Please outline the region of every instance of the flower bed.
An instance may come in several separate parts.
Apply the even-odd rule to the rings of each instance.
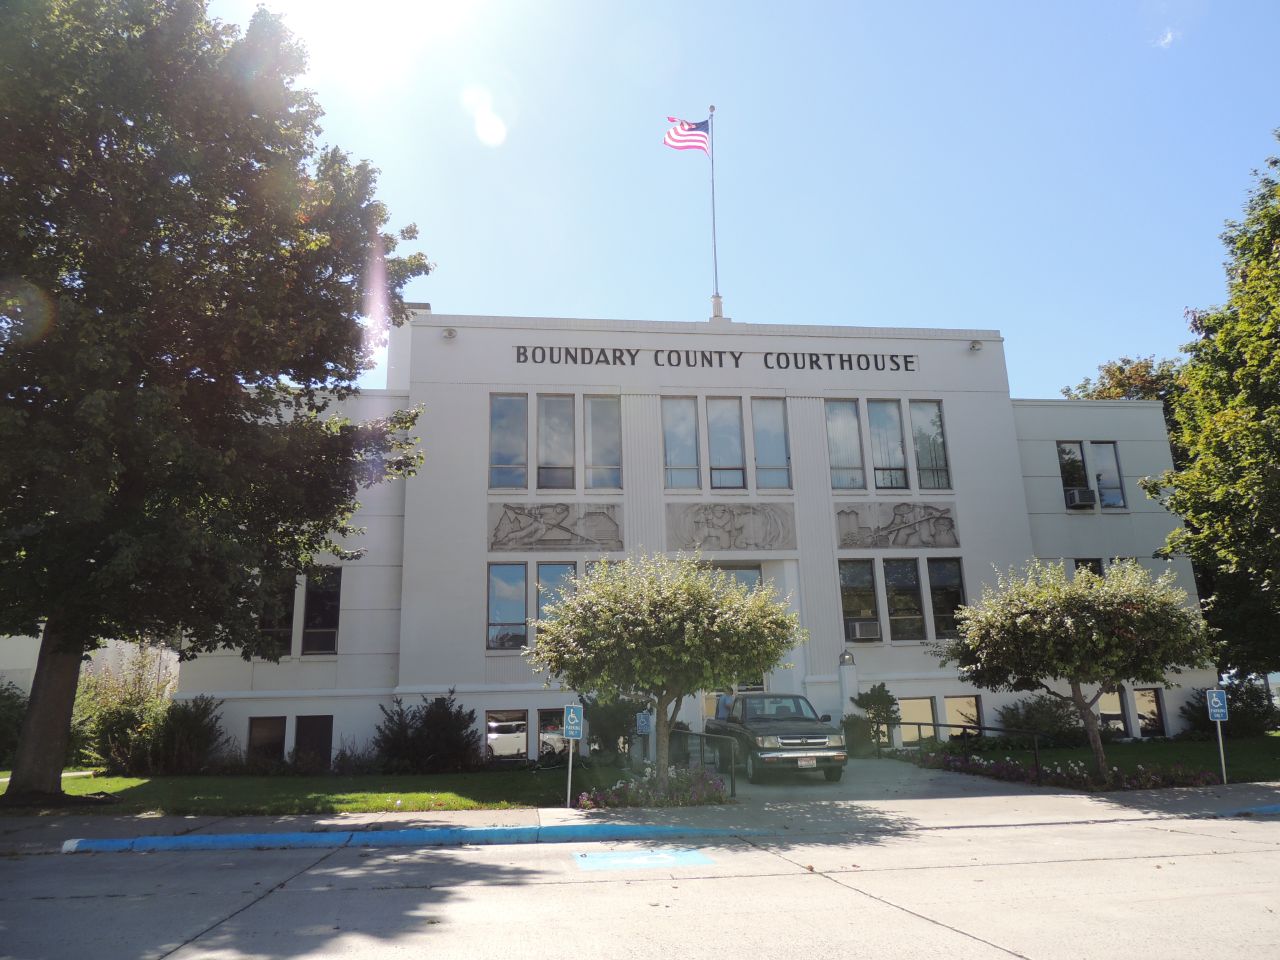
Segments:
[[[635,779],[624,778],[611,787],[582,792],[578,797],[576,805],[579,809],[602,809],[616,807],[653,807],[692,806],[727,803],[728,799],[727,788],[723,778],[705,771],[673,768],[669,770],[666,791],[659,791],[656,776],[651,768]]]
[[[1041,784],[1087,790],[1123,790],[1189,786],[1207,786],[1218,782],[1218,775],[1213,772],[1186,767],[1179,764],[1167,767],[1137,765],[1131,772],[1112,766],[1110,782],[1101,785],[1090,766],[1079,760],[1047,763],[1042,766]],[[899,759],[908,760],[922,767],[983,776],[1015,782],[1036,783],[1035,766],[1008,757],[990,758],[975,754],[962,754],[936,749],[917,751],[898,750],[893,753]]]

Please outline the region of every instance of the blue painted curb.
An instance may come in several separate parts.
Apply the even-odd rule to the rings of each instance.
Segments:
[[[768,831],[685,827],[665,825],[603,824],[588,823],[550,826],[417,828],[396,830],[333,831],[163,836],[105,839],[84,838],[67,840],[62,845],[62,853],[156,852],[165,851],[326,848],[357,847],[444,846],[623,841],[629,840],[721,838],[764,834]]]

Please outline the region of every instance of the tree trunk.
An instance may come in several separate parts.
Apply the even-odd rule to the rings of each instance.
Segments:
[[[1083,722],[1093,755],[1098,775],[1103,784],[1110,783],[1110,772],[1101,738],[1098,717],[1093,711],[1092,705],[1085,697],[1078,682],[1072,681],[1071,686],[1072,699]]]
[[[63,630],[55,615],[48,620],[43,633],[27,709],[23,720],[11,777],[4,799],[9,803],[61,799],[61,777],[69,742],[72,713],[84,648],[83,642],[77,642]]]

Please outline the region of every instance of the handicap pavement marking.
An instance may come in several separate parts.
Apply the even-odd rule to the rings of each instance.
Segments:
[[[665,848],[665,849],[577,853],[574,858],[580,869],[590,871],[643,869],[658,869],[680,866],[709,865],[714,861],[699,851],[690,849]]]

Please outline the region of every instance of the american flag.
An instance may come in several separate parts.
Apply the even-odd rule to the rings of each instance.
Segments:
[[[667,146],[679,150],[701,150],[709,155],[709,130],[710,120],[694,123],[673,117],[667,117],[668,121],[675,124],[665,135],[664,142]]]

